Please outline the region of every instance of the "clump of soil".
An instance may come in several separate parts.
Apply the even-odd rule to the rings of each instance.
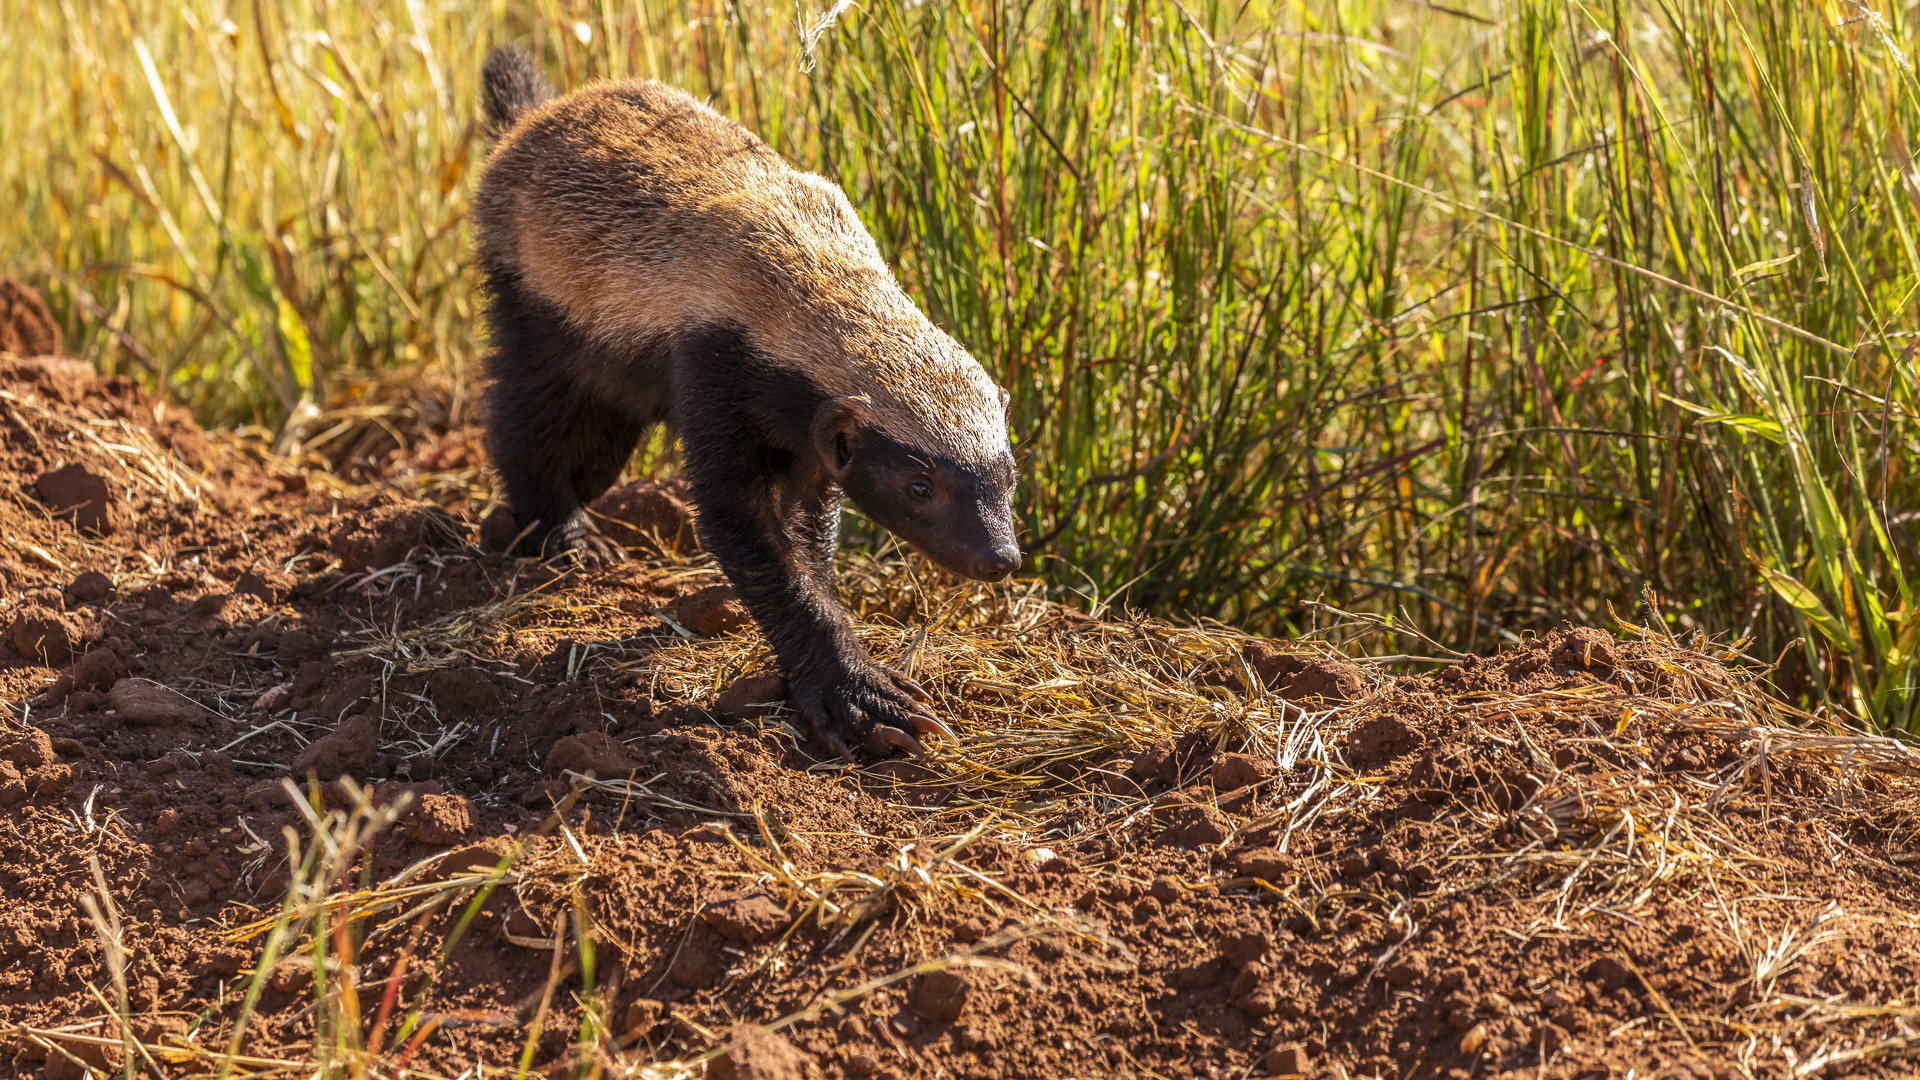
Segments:
[[[162,1071],[213,1072],[288,890],[360,889],[351,955],[300,948],[266,975],[242,1044],[255,1057],[310,1061],[317,985],[356,976],[365,1019],[392,979],[402,1005],[441,1017],[408,1066],[441,1075],[512,1067],[531,1036],[537,1065],[567,1071],[591,1006],[608,1062],[713,1058],[711,1076],[1601,1076],[1904,1075],[1911,1070],[1920,759],[1898,743],[1812,726],[1714,657],[1683,649],[1652,627],[1615,635],[1572,627],[1499,655],[1409,673],[1238,637],[1093,620],[1009,591],[926,596],[928,575],[859,564],[848,583],[862,606],[906,613],[865,627],[885,660],[911,668],[961,735],[961,747],[853,770],[809,754],[752,625],[725,620],[731,600],[715,571],[680,550],[600,569],[545,566],[483,551],[475,505],[445,510],[319,478],[236,439],[209,439],[123,380],[84,378],[62,363],[0,359],[0,625],[0,897],[0,1056],[10,1074],[59,1077],[119,1066],[111,974],[86,904],[97,870],[121,922],[133,1031]],[[287,829],[316,851],[298,794],[321,809],[391,814],[340,882],[305,880],[288,860]],[[120,516],[105,530],[41,484],[67,467],[99,479]],[[620,506],[670,505],[674,488],[625,488]],[[445,968],[428,980],[402,956],[431,957],[452,941]],[[918,633],[944,610],[971,612],[966,629]]]
[[[52,355],[60,353],[61,340],[58,326],[40,295],[30,287],[11,278],[0,277],[0,351],[26,357]]]

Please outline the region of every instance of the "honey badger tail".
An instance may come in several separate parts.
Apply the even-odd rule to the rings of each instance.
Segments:
[[[485,62],[482,73],[483,105],[490,126],[496,135],[511,128],[526,111],[544,103],[553,96],[553,89],[536,67],[531,57],[521,47],[510,45],[493,50]]]

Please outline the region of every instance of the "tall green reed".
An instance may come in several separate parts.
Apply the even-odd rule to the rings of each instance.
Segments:
[[[478,349],[460,220],[484,146],[474,127],[475,68],[488,43],[529,43],[564,86],[592,77],[656,76],[686,87],[847,188],[914,295],[1012,389],[1028,538],[1042,572],[1167,613],[1211,615],[1281,632],[1318,618],[1313,602],[1406,614],[1463,648],[1606,613],[1652,583],[1676,623],[1746,631],[1793,694],[1915,724],[1911,432],[1919,181],[1912,3],[1521,0],[1428,7],[1372,0],[1232,4],[1195,0],[929,4],[884,0],[827,13],[712,3],[504,0],[483,4],[73,4],[8,6],[0,75],[47,90],[0,106],[0,138],[19,152],[0,163],[0,259],[46,282],[79,347],[106,368],[133,371],[221,418],[282,423],[302,400],[325,401],[395,364],[442,364],[469,388]]]

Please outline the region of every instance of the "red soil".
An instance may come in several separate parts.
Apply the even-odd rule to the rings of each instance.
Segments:
[[[569,1068],[587,1000],[612,1020],[602,1064],[686,1057],[885,975],[907,974],[721,1057],[712,1076],[1729,1076],[1789,1074],[1910,1075],[1920,1043],[1920,913],[1913,760],[1881,742],[1850,758],[1831,744],[1757,737],[1726,701],[1675,704],[1731,678],[1707,657],[1581,630],[1428,676],[1291,660],[1255,644],[1242,671],[1192,672],[1230,700],[1250,674],[1312,704],[1291,713],[1311,739],[1284,755],[1249,754],[1201,709],[1192,730],[990,810],[908,761],[850,771],[807,755],[780,721],[777,678],[742,687],[720,708],[714,686],[666,685],[646,662],[684,624],[734,634],[709,567],[660,561],[568,575],[478,551],[476,508],[335,495],[338,485],[202,431],[121,379],[96,380],[67,361],[0,359],[0,700],[0,1072],[58,1078],[115,1067],[112,970],[84,901],[99,872],[121,920],[132,1031],[145,1043],[223,1049],[263,943],[234,929],[274,914],[288,888],[287,836],[313,837],[281,781],[291,776],[337,807],[349,776],[411,806],[357,864],[367,884],[451,849],[420,881],[488,867],[528,836],[514,879],[485,902],[430,985],[410,978],[401,1002],[442,1018],[411,1066],[450,1077],[478,1062],[511,1069],[536,1023],[534,1064]],[[268,975],[244,1045],[261,1058],[313,1059],[315,970],[299,957]],[[376,934],[353,956],[367,1028],[413,922]],[[607,504],[641,507],[646,534],[685,546],[662,489],[644,487]],[[1030,632],[1033,649],[1055,648],[1098,624],[1061,616]],[[453,934],[464,899],[422,922],[422,957]],[[634,778],[645,791],[572,793],[581,774]],[[204,1058],[157,1059],[155,1076],[212,1071]],[[796,880],[851,910],[808,913]],[[965,738],[971,715],[964,695],[942,693]],[[983,822],[987,828],[944,864],[936,856]]]

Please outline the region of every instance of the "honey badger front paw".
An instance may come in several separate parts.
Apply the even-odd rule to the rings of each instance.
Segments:
[[[863,746],[875,757],[884,757],[899,749],[920,757],[925,751],[916,736],[935,735],[956,743],[955,733],[918,703],[931,699],[925,690],[905,675],[867,658],[844,662],[816,675],[789,679],[791,704],[808,720],[817,738],[834,754],[853,761],[851,746]]]

